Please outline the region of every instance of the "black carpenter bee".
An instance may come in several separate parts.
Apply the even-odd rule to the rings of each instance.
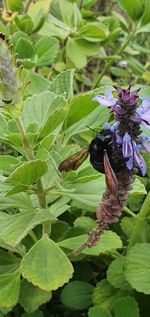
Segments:
[[[125,160],[122,155],[121,147],[116,143],[116,138],[115,133],[108,129],[104,130],[104,129],[97,133],[95,138],[91,141],[90,145],[82,149],[78,152],[70,156],[66,159],[62,161],[58,168],[59,172],[65,171],[76,170],[87,158],[89,155],[91,165],[92,165],[94,169],[95,169],[101,173],[106,173],[106,170],[104,162],[106,158],[114,172],[115,173],[119,171],[123,168],[125,167]]]

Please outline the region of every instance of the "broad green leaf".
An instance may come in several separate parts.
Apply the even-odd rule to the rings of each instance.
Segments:
[[[144,8],[144,4],[143,1],[139,0],[130,1],[126,0],[118,0],[119,5],[124,9],[133,21],[136,21],[140,19],[143,13]]]
[[[62,18],[66,25],[67,25],[72,28],[78,28],[82,23],[82,17],[79,8],[76,3],[71,4],[70,2],[65,0],[61,0],[61,2],[58,2],[59,6],[60,6],[60,10]]]
[[[144,6],[145,4],[145,9],[142,19],[142,25],[148,25],[146,24],[150,23],[150,1],[148,0],[143,0]]]
[[[94,287],[90,284],[86,282],[80,281],[71,281],[73,282],[69,282],[66,286],[65,285],[61,293],[61,302],[66,306],[71,309],[76,310],[83,310],[87,308],[91,305],[92,301],[92,294]]]
[[[30,161],[22,164],[22,165],[15,169],[16,170],[12,173],[10,175],[7,179],[6,182],[13,184],[19,185],[23,185],[28,186],[34,183],[35,182],[46,173],[48,168],[46,162],[41,160],[33,160],[35,161]]]
[[[65,40],[68,36],[70,32],[70,27],[68,26],[64,23],[50,14],[47,20],[44,24],[40,31],[40,35],[45,36],[55,36],[61,39],[61,40]]]
[[[125,270],[125,275],[127,280],[131,285],[131,286],[139,292],[141,292],[145,294],[150,294],[150,251],[149,244],[147,243],[140,243],[142,244],[137,244],[131,248],[127,254],[124,268]]]
[[[94,305],[102,308],[107,310],[112,309],[113,306],[117,299],[126,295],[127,293],[128,295],[127,291],[114,288],[106,279],[100,281],[94,290],[93,295],[93,303]]]
[[[93,111],[85,117],[84,116],[84,120],[82,119],[78,121],[71,126],[66,130],[66,138],[68,138],[68,139],[74,135],[89,130],[89,128],[87,127],[93,128],[98,127],[103,125],[103,123],[107,121],[109,117],[109,114],[108,109],[104,108],[106,107],[101,108],[99,107],[95,109],[93,104]],[[84,105],[83,106],[84,108]]]
[[[33,46],[31,42],[31,41],[28,40],[24,38],[20,38],[17,42],[15,46],[15,51],[18,55],[19,60],[20,59],[31,58],[33,54]]]
[[[1,210],[7,210],[9,208],[20,208],[24,210],[32,210],[34,208],[31,201],[30,196],[26,193],[25,192],[23,193],[16,194],[10,197],[6,197],[6,194],[8,190],[8,188],[4,191],[3,195],[1,192],[0,197],[0,202]],[[2,185],[1,188],[2,190]]]
[[[19,164],[19,160],[16,158],[10,155],[4,155],[0,156],[0,171],[6,172],[10,172],[9,171],[11,172],[12,167],[13,168],[17,165]]]
[[[39,94],[39,93],[47,90],[49,85],[49,80],[43,77],[39,74],[31,71],[29,70],[23,70],[22,74],[22,78],[23,82],[30,81],[30,83],[27,87],[26,89],[26,93],[35,94]]]
[[[122,289],[129,289],[130,291],[131,287],[130,285],[127,281],[125,277],[124,271],[123,271],[125,259],[125,257],[121,256],[123,257],[119,257],[113,261],[112,262],[109,266],[108,270],[107,271],[107,278],[108,282],[114,286],[114,287]]]
[[[16,257],[16,256],[9,253],[3,250],[0,250],[0,274],[11,272],[15,271],[19,266],[20,262],[20,259]]]
[[[94,42],[90,42],[84,39],[78,38],[77,37],[76,42],[77,44],[80,48],[83,54],[88,57],[89,56],[94,56],[98,54],[99,52],[99,44]]]
[[[122,247],[122,242],[117,234],[111,231],[105,231],[101,236],[96,246],[94,246],[91,248],[84,249],[82,252],[83,254],[96,256],[102,253],[109,252]],[[59,246],[71,250],[73,250],[77,248],[83,243],[87,241],[88,237],[89,236],[85,234],[83,235],[70,238],[69,238],[58,243]]]
[[[0,307],[9,307],[14,306],[17,302],[19,296],[20,288],[20,275],[18,271],[15,272],[6,274],[4,274],[0,275]]]
[[[71,38],[69,38],[69,39],[66,46],[66,53],[69,58],[72,62],[74,66],[78,69],[81,69],[86,66],[87,62],[87,60],[86,55],[85,55],[80,47],[80,46],[76,40],[77,39]]]
[[[49,91],[47,91],[37,94],[35,94],[24,102],[24,106],[23,111],[21,115],[22,120],[25,127],[26,127],[32,122],[36,123],[38,126],[39,127],[42,125],[47,118],[48,112],[53,101],[55,96],[54,93],[50,93]]]
[[[21,270],[23,277],[36,286],[40,287],[43,291],[44,290],[48,291],[55,290],[60,287],[65,283],[67,283],[72,276],[73,270],[71,263],[68,259],[64,252],[58,247],[56,243],[44,235],[26,254],[23,259],[21,263]]]
[[[112,316],[109,311],[107,311],[99,307],[95,306],[96,307],[91,307],[88,312],[88,317],[110,317]]]
[[[13,246],[13,247],[20,243],[23,238],[37,225],[48,221],[48,222],[52,222],[56,220],[56,219],[48,210],[44,209],[43,210],[35,211],[22,212],[14,215],[10,215],[0,223],[0,237],[3,241],[9,245]]]
[[[39,288],[30,283],[26,280],[23,280],[21,283],[20,297],[19,301],[21,305],[27,313],[30,313],[36,310],[41,305],[45,303],[51,299],[53,293],[42,290]]]
[[[54,113],[49,116],[47,120],[43,126],[40,130],[38,138],[40,140],[44,138],[48,135],[52,133],[64,120],[68,111],[67,107],[62,107],[54,112]]]
[[[43,66],[52,64],[54,62],[59,51],[59,43],[57,39],[56,38],[48,37],[43,37],[45,38],[41,38],[36,44],[34,48],[34,53],[35,57],[37,54],[38,58],[38,62],[35,64],[38,66]]]
[[[79,32],[81,38],[82,38],[90,42],[97,42],[101,41],[105,39],[105,34],[102,28],[101,28],[93,23],[90,23],[86,25],[81,28]]]
[[[49,89],[52,93],[53,92],[58,95],[65,95],[63,96],[67,99],[72,97],[73,95],[73,85],[74,71],[72,68],[71,70],[69,69],[56,76],[54,80],[51,83],[49,87]]]
[[[134,297],[128,296],[120,298],[115,302],[115,303],[113,307],[114,313],[115,313],[115,317],[125,317],[130,316],[135,317],[139,317],[139,310],[138,305]]]

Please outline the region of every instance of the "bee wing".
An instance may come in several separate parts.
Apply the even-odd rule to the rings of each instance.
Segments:
[[[107,156],[107,152],[105,149],[104,158],[104,165],[105,175],[105,179],[107,187],[107,188],[111,193],[115,195],[117,194],[118,186],[118,182],[115,174],[111,166],[108,155]]]
[[[82,149],[76,153],[70,156],[63,161],[61,163],[58,168],[58,169],[60,172],[64,171],[68,172],[66,171],[74,170],[78,169],[81,164],[82,166],[82,164],[87,158],[89,154],[89,147],[86,147]]]

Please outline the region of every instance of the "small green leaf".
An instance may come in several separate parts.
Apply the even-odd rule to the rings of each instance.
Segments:
[[[34,94],[38,94],[47,90],[49,85],[49,80],[45,78],[39,74],[31,71],[29,70],[23,70],[22,73],[22,78],[23,82],[30,80],[30,85],[28,85],[26,89],[26,93]]]
[[[66,53],[69,58],[77,69],[81,69],[86,66],[87,62],[87,60],[86,56],[83,52],[76,40],[77,39],[71,38],[69,38],[69,39],[66,46]]]
[[[3,241],[9,245],[14,246],[15,246],[21,242],[21,241],[28,233],[31,230],[37,225],[43,223],[47,221],[53,222],[56,219],[48,210],[44,209],[45,210],[34,211],[22,212],[14,215],[10,215],[5,219],[1,221],[0,226],[0,237]]]
[[[131,287],[127,281],[125,277],[125,276],[123,269],[125,260],[125,257],[121,256],[123,257],[119,257],[113,261],[112,262],[109,266],[108,270],[107,271],[107,278],[108,282],[114,286],[114,287],[122,289],[131,289]]]
[[[107,310],[112,309],[113,306],[117,299],[126,295],[127,293],[127,291],[114,288],[108,281],[104,279],[99,282],[94,290],[93,295],[93,304],[97,306]]]
[[[50,91],[55,93],[55,94],[59,95],[63,94],[67,100],[67,98],[71,98],[73,95],[73,85],[74,71],[72,68],[71,70],[69,69],[56,76],[54,80],[51,83],[49,87],[49,89]]]
[[[20,30],[27,33],[31,33],[31,32],[33,28],[33,22],[31,18],[29,17],[31,16],[25,15],[23,16],[19,15],[21,16],[16,16],[15,21],[17,25],[17,26],[19,29]]]
[[[19,301],[21,305],[27,313],[30,313],[36,310],[41,305],[45,303],[51,299],[53,293],[42,290],[39,288],[30,283],[26,280],[24,280],[21,282],[20,299]]]
[[[36,286],[37,286],[44,290],[48,291],[55,290],[60,287],[65,283],[72,277],[73,269],[71,263],[68,259],[64,252],[58,247],[56,243],[44,235],[26,254],[23,259],[21,263],[21,270],[23,277]]]
[[[139,317],[139,312],[138,305],[136,301],[133,297],[129,296],[124,297],[120,298],[119,298],[115,303],[113,307],[114,313],[115,313],[115,317],[125,317],[130,316],[135,317]]]
[[[125,266],[124,266],[126,278],[133,288],[137,290],[138,292],[142,292],[145,294],[150,294],[150,251],[149,244],[147,243],[140,243],[142,244],[137,244],[131,248],[126,257]]]
[[[95,306],[96,307],[92,307],[90,308],[88,313],[88,317],[110,317],[113,315],[109,314],[111,313],[99,307]]]
[[[24,38],[20,38],[17,42],[15,46],[15,51],[18,55],[18,58],[21,59],[31,58],[33,53],[33,47],[32,43],[28,40]]]
[[[63,289],[61,293],[61,301],[63,304],[71,309],[78,310],[82,310],[87,308],[91,305],[92,299],[92,295],[93,289],[94,287],[90,284],[85,282],[79,281],[75,281],[68,283]]]
[[[81,28],[79,33],[81,38],[82,38],[90,42],[97,42],[101,41],[105,39],[105,34],[102,28],[101,28],[93,23],[94,24],[90,23],[86,25]]]
[[[19,272],[14,272],[12,273],[4,274],[0,275],[0,307],[9,307],[14,306],[17,302],[19,296],[20,288],[20,276]]]
[[[38,62],[35,64],[38,66],[50,65],[51,64],[54,62],[59,51],[59,43],[57,39],[56,38],[48,37],[43,37],[45,38],[41,38],[36,44],[34,49],[34,53],[35,57],[37,54],[38,58]]]
[[[35,160],[33,161],[27,162],[22,164],[22,165],[15,169],[16,170],[12,173],[10,175],[7,179],[6,182],[18,185],[23,185],[28,186],[34,183],[35,182],[46,173],[48,168],[46,162],[41,160]]]

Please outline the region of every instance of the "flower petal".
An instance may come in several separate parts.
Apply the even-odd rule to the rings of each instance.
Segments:
[[[133,168],[133,157],[130,157],[126,163],[127,168],[130,170]]]
[[[127,133],[126,132],[123,138],[122,149],[123,156],[126,158],[132,157],[133,155],[133,146],[132,144],[130,135]]]
[[[140,169],[143,176],[145,176],[146,172],[146,164],[142,155],[136,150],[134,152],[134,158],[135,164],[137,164]]]

